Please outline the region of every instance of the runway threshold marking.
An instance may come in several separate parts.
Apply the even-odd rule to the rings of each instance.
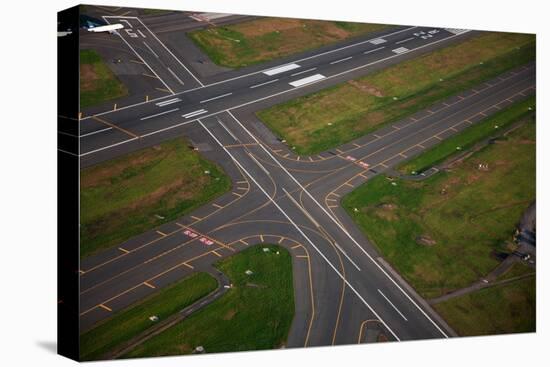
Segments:
[[[270,69],[263,72],[263,74],[270,76],[275,75],[281,73],[299,68],[301,66],[295,63],[290,63],[292,64],[288,64]]]
[[[91,118],[110,127],[120,131],[130,136],[135,138],[139,138],[139,136],[135,134],[128,130],[122,128],[105,120],[105,119],[95,116],[94,116]]]
[[[294,87],[299,87],[314,83],[321,80],[326,78],[324,75],[320,74],[315,74],[304,78],[300,79],[290,82],[289,84]]]

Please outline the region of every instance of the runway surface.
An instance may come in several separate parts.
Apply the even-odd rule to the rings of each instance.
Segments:
[[[233,181],[232,191],[188,215],[154,229],[82,261],[80,317],[82,330],[88,329],[100,320],[169,284],[196,271],[211,270],[212,264],[249,246],[261,243],[279,243],[293,254],[296,312],[287,343],[291,347],[371,342],[381,340],[410,340],[447,337],[455,335],[430,307],[394,273],[339,206],[340,199],[360,184],[513,103],[535,93],[535,66],[527,65],[447,99],[411,116],[335,149],[313,156],[296,156],[255,118],[254,112],[266,103],[275,103],[298,96],[400,61],[408,55],[445,44],[463,36],[460,31],[415,27],[406,27],[325,51],[273,67],[214,82],[201,81],[185,63],[174,56],[139,19],[128,18],[133,32],[145,34],[145,38],[120,35],[174,93],[167,97],[117,110],[84,117],[80,124],[80,158],[83,167],[177,136],[185,135],[204,156],[220,164]]]

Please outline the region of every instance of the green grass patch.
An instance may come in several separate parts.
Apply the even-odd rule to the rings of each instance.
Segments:
[[[153,147],[144,149],[100,164],[81,171],[81,187],[80,191],[81,207],[81,256],[85,257],[97,251],[122,242],[133,236],[144,232],[164,223],[174,220],[211,200],[229,190],[231,186],[230,180],[217,165],[203,158],[189,147],[184,139],[178,138]]]
[[[427,151],[399,166],[398,169],[401,173],[408,174],[415,172],[419,173],[443,161],[457,152],[457,147],[466,150],[482,140],[493,136],[499,133],[499,129],[503,129],[526,116],[534,113],[535,97],[533,96],[521,102],[512,105],[481,121],[459,133],[443,141]],[[530,106],[534,109],[532,111],[528,110]],[[494,128],[498,125],[498,129]]]
[[[102,103],[106,101],[124,96],[128,94],[128,90],[117,78],[111,71],[97,52],[93,50],[80,50],[80,109],[84,108]]]
[[[262,18],[232,25],[213,27],[203,30],[192,31],[188,34],[195,44],[205,52],[214,63],[223,66],[236,68],[268,61],[312,49],[363,34],[381,30],[389,26],[376,24],[307,20],[283,18]]]
[[[506,272],[502,274],[498,277],[497,281],[511,279],[530,274],[534,275],[536,270],[532,268],[523,262],[515,262]]]
[[[97,326],[81,335],[80,343],[82,360],[94,360],[98,359],[122,343],[126,342],[148,329],[153,323],[149,320],[150,316],[157,315],[161,321],[193,303],[216,289],[217,281],[210,275],[206,273],[196,273],[161,290],[135,305],[120,311]]]
[[[394,179],[395,187],[385,176],[377,176],[343,198],[343,206],[381,253],[424,298],[432,298],[469,285],[495,268],[499,264],[494,252],[509,252],[507,242],[511,241],[515,227],[524,211],[535,198],[535,123],[533,118],[501,140],[478,151],[448,172],[441,172],[423,181],[416,182]],[[478,168],[480,163],[488,164],[489,169],[485,171]]]
[[[295,147],[296,154],[315,154],[338,146],[376,130],[387,124],[408,116],[437,102],[535,59],[535,38],[531,35],[506,33],[484,33],[458,43],[384,69],[368,76],[347,82],[259,111],[256,115],[280,137],[287,140],[288,144]]]
[[[484,289],[434,305],[435,308],[458,334],[463,336],[484,335],[490,335],[506,333],[535,332],[536,328],[536,285],[535,278],[531,277],[508,284],[500,285]]]
[[[231,279],[233,286],[225,295],[183,321],[142,344],[124,357],[137,357],[188,354],[197,346],[204,346],[206,353],[269,349],[278,348],[285,344],[294,313],[294,299],[291,256],[286,249],[275,245],[257,245],[219,262],[216,266]],[[254,273],[249,276],[244,273],[249,269]],[[271,249],[267,253],[262,250],[265,246]]]

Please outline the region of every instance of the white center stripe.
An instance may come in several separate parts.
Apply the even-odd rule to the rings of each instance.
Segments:
[[[279,80],[280,79],[275,79],[262,83],[251,86],[249,87],[252,89],[265,85],[273,83]]]
[[[412,37],[396,42],[395,43],[395,44],[399,44],[407,42],[414,39],[414,37]]]
[[[214,97],[201,101],[199,102],[202,103],[203,103],[218,99],[234,94],[231,92],[229,93],[228,93]]]
[[[326,77],[320,74],[316,74],[305,78],[294,81],[290,83],[289,84],[295,87],[303,86],[303,85],[315,82],[325,78]]]
[[[183,116],[181,117],[188,118],[202,114],[203,114],[209,111],[207,111],[203,109],[195,111],[182,115]]]
[[[380,289],[377,289],[378,291],[384,298],[394,309],[405,321],[409,321],[406,318],[397,308],[382,292]]]
[[[336,64],[341,62],[346,61],[352,58],[352,56],[349,57],[348,57],[338,60],[337,60],[329,63],[332,65],[332,64]]]
[[[294,64],[289,64],[272,69],[263,72],[263,73],[270,76],[274,75],[291,70],[295,69],[300,67],[300,65],[293,63]]]
[[[148,44],[144,41],[143,42],[143,43],[156,58],[160,58],[159,57]]]
[[[380,50],[385,48],[385,46],[381,46],[381,47],[371,50],[363,52],[363,54],[369,54]]]
[[[173,72],[168,66],[167,69],[174,77],[181,85],[184,85],[184,82],[177,76],[175,72]]]
[[[298,72],[291,74],[291,76],[294,76],[309,72],[317,69],[318,68],[314,67],[312,68]]]
[[[178,109],[180,108],[176,108],[171,110],[161,112],[153,115],[147,116],[139,119],[141,120],[145,120],[159,116],[173,112],[180,110]]]

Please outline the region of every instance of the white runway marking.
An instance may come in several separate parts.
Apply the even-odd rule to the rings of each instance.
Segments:
[[[167,68],[167,69],[178,82],[182,85],[184,85],[184,83],[177,75],[177,74],[168,67]]]
[[[294,87],[298,87],[315,82],[321,80],[325,78],[326,77],[321,74],[317,74],[304,78],[288,83]]]
[[[370,40],[369,43],[376,45],[381,44],[387,42],[385,39],[381,38],[376,38],[378,39]]]
[[[456,35],[458,35],[469,32],[471,30],[466,29],[448,28],[443,28],[447,31]]]
[[[170,109],[172,110],[165,111],[155,114],[141,118],[140,119],[141,121],[156,117],[166,114],[174,112],[179,110],[179,108],[174,108],[176,109]]]
[[[159,57],[148,44],[144,41],[143,42],[143,43],[156,58],[160,58]]]
[[[400,47],[396,49],[394,49],[391,51],[397,54],[399,54],[404,53],[409,51],[410,50],[404,47]]]
[[[380,289],[377,289],[378,291],[384,298],[394,309],[405,321],[409,321],[407,319],[397,308],[382,292]]]
[[[89,136],[106,131],[114,129],[111,127],[107,127],[109,128],[106,128],[92,132],[78,136],[81,138]]]
[[[398,44],[401,44],[409,41],[414,39],[414,37],[412,37],[405,39],[394,43],[397,45]]]
[[[247,153],[256,164],[268,175],[270,175],[270,173],[255,157],[249,152],[247,152]]]
[[[217,118],[218,123],[222,126],[231,137],[236,141],[238,141],[237,137],[227,128],[219,118]]]
[[[269,76],[275,75],[281,73],[288,71],[293,70],[300,67],[300,65],[293,63],[291,64],[289,64],[274,68],[263,72],[265,74]]]
[[[291,76],[295,76],[306,73],[312,71],[316,70],[317,68],[318,67],[314,67],[312,68],[298,72],[291,74]]]
[[[251,86],[249,87],[252,89],[265,85],[273,83],[279,80],[280,79],[275,79],[262,83]]]
[[[175,98],[163,101],[154,104],[157,105],[159,107],[164,107],[164,106],[178,102],[182,101],[181,100],[180,98]]]
[[[228,93],[214,97],[204,100],[200,101],[201,104],[204,103],[215,100],[228,96],[232,95],[234,93],[230,92]]]
[[[195,111],[182,115],[182,117],[187,118],[189,118],[203,114],[209,111],[207,111],[203,109]]]
[[[382,47],[379,47],[375,49],[363,52],[363,54],[369,54],[380,50],[385,48],[385,46],[380,46]]]
[[[331,62],[330,61],[331,66],[333,64],[335,64],[346,61],[353,58],[351,55],[350,57],[348,57],[341,59]]]

